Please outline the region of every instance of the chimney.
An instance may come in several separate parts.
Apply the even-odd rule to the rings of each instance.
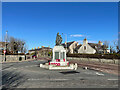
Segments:
[[[43,48],[45,46],[40,46]]]
[[[89,43],[88,42],[86,38],[83,40],[83,44]]]
[[[97,43],[102,46],[104,44],[100,41]]]

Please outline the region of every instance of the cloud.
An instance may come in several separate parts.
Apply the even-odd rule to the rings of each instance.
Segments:
[[[76,34],[72,35],[69,36],[73,37],[84,37],[84,35],[79,34]]]
[[[87,41],[90,43],[98,43],[98,41]]]
[[[83,43],[83,40],[78,40],[80,41],[76,41],[79,43]]]
[[[88,40],[88,43],[98,43],[98,41],[94,41]],[[80,43],[83,43],[83,40],[79,40],[76,42]]]

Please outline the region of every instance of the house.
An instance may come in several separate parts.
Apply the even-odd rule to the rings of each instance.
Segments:
[[[96,53],[104,53],[104,46],[102,42],[100,41],[97,43],[88,43],[92,48],[96,50]]]
[[[48,47],[46,47],[42,46],[40,49],[39,46],[36,50],[36,48],[28,51],[30,55],[31,54],[36,54],[37,57],[45,57],[50,56],[51,51],[52,53],[52,48]]]
[[[66,44],[66,42],[62,44],[66,50],[68,54],[69,53],[76,53],[75,50],[75,49],[78,45],[78,42],[74,41],[70,42],[67,42]]]
[[[78,48],[77,53],[82,53],[87,54],[85,53],[89,54],[93,54],[97,52],[96,51],[88,42],[86,38],[83,40],[83,45],[79,45],[79,48],[77,47]]]
[[[87,54],[85,53],[89,54],[102,53],[109,53],[110,50],[103,48],[105,47],[101,41],[100,41],[97,43],[88,43],[87,39],[85,38],[83,41],[83,45],[81,45],[81,44],[77,46],[75,50],[77,54],[78,53],[82,53]]]

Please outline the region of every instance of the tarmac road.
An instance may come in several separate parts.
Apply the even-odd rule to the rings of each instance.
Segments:
[[[8,63],[3,63],[2,66],[2,87],[5,88],[14,88],[12,87],[19,88],[118,88],[118,77],[117,75],[109,74],[97,71],[91,70],[86,70],[79,67],[77,70],[77,71],[60,71],[54,70],[56,71],[51,71],[46,69],[40,68],[39,65],[40,63],[44,63],[48,61],[35,60],[33,61],[20,62]]]

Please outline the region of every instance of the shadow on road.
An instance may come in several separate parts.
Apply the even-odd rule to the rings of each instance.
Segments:
[[[79,73],[81,72],[73,71],[67,71],[63,72],[59,72],[66,75],[67,74],[72,74]]]
[[[3,68],[2,66],[2,70],[12,67],[14,65],[10,65],[10,66]]]
[[[20,73],[18,73],[13,71],[11,72],[6,72],[8,73],[3,72],[2,75],[2,89],[15,88],[20,85],[24,83],[27,79],[25,75],[23,75]]]

